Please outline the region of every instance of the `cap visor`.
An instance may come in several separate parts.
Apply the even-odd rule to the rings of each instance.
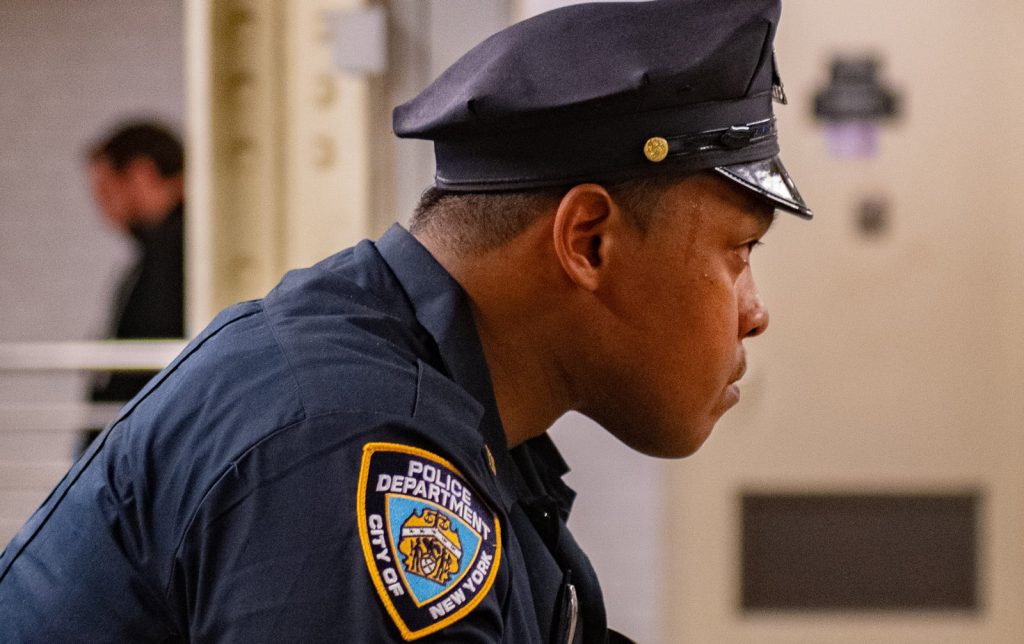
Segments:
[[[769,159],[717,167],[713,169],[718,173],[767,199],[779,208],[810,220],[814,215],[798,191],[792,179],[783,165],[779,157],[775,156]]]

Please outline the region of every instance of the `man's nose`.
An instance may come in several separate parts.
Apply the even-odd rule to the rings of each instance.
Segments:
[[[739,338],[746,338],[755,337],[762,334],[767,329],[769,321],[769,314],[767,308],[761,298],[753,279],[751,272],[747,270],[740,278],[739,289],[739,309],[740,317]]]

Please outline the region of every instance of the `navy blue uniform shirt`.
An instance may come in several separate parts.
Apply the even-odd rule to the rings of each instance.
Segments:
[[[567,468],[546,436],[508,451],[477,333],[462,289],[410,234],[396,226],[376,243],[365,241],[308,269],[290,273],[264,300],[244,303],[225,311],[134,399],[70,471],[0,556],[0,640],[7,642],[105,641],[360,642],[403,641],[520,642],[574,641],[603,642],[607,637],[601,593],[593,570],[564,525],[574,494],[560,481]]]

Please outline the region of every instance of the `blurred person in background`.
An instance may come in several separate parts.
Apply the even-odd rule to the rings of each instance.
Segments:
[[[114,339],[181,338],[184,334],[183,253],[183,147],[177,135],[167,127],[154,122],[138,121],[124,124],[89,148],[88,171],[92,193],[105,222],[134,241],[136,258],[121,278],[112,298],[108,337]],[[122,403],[131,399],[156,372],[101,372],[92,380],[90,401]],[[82,450],[95,438],[99,430],[90,429],[83,432],[81,443]]]

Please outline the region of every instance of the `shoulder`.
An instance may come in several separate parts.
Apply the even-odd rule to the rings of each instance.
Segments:
[[[254,494],[266,492],[270,481],[288,488],[308,486],[325,489],[332,480],[340,486],[354,487],[361,472],[372,459],[371,454],[390,451],[381,446],[390,445],[406,456],[420,452],[432,454],[482,489],[493,487],[478,427],[484,410],[468,393],[424,362],[418,360],[412,368],[409,402],[386,410],[370,400],[366,404],[322,409],[315,413],[297,412],[292,418],[278,417],[248,438],[248,443],[226,453],[219,460],[218,474],[202,501],[204,512],[218,514],[218,507],[229,506]],[[259,424],[264,412],[250,413],[254,424]],[[241,427],[226,431],[245,432]],[[223,429],[206,428],[221,433]]]
[[[116,450],[133,476],[149,476],[148,470],[166,471],[166,481],[188,480],[188,485],[164,487],[185,495],[178,505],[192,508],[232,469],[258,458],[265,474],[287,466],[293,450],[309,461],[401,425],[444,449],[472,451],[473,447],[459,447],[477,440],[476,426],[483,410],[469,395],[423,360],[431,355],[429,335],[418,326],[411,308],[372,245],[362,244],[307,270],[292,272],[265,300],[243,303],[223,312],[126,408],[110,433]]]
[[[402,291],[371,244],[364,243],[340,253],[311,268],[290,272],[265,299],[241,304],[222,313],[157,380],[152,396],[172,400],[176,409],[227,402],[242,413],[236,419],[249,422],[247,410],[262,411],[269,403],[277,413],[260,415],[278,427],[303,417],[350,411],[365,411],[386,414],[411,414],[415,405],[420,360],[430,360],[437,352],[429,335],[420,327]]]
[[[290,633],[303,633],[303,625],[337,622],[342,631],[419,638],[438,631],[491,634],[501,631],[500,580],[503,516],[496,484],[488,467],[479,428],[484,409],[472,396],[431,365],[436,351],[428,334],[420,327],[402,289],[372,246],[363,243],[310,269],[290,273],[267,298],[232,312],[177,369],[194,370],[182,383],[200,383],[184,415],[166,395],[168,414],[201,422],[182,431],[204,447],[187,450],[213,459],[204,465],[189,461],[180,472],[201,472],[198,501],[182,527],[166,592],[178,603],[190,603],[190,627],[196,637],[229,631],[241,638],[287,626]],[[264,608],[254,620],[247,604],[255,597]],[[266,585],[265,579],[287,580],[286,584]]]
[[[360,409],[392,413],[398,410],[412,411],[416,386],[417,363],[421,359],[431,361],[437,351],[432,338],[420,325],[405,293],[371,242],[364,242],[310,268],[289,273],[262,303],[268,323],[288,363],[310,413],[349,409]]]

